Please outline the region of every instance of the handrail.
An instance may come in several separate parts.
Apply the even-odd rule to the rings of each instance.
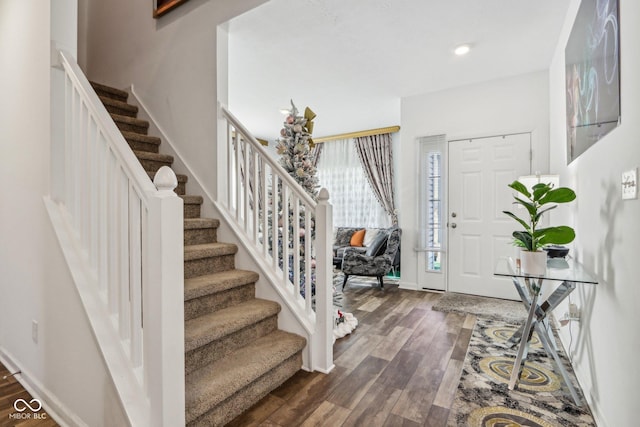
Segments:
[[[52,99],[64,113],[64,132],[58,156],[52,156],[53,188],[57,189],[56,204],[68,230],[62,243],[64,254],[71,253],[82,263],[70,262],[69,268],[87,272],[72,275],[129,424],[137,426],[184,426],[184,352],[183,271],[183,214],[182,201],[173,191],[177,185],[176,175],[168,168],[160,168],[152,183],[71,54],[59,51],[64,78],[64,83],[52,82],[62,99]]]
[[[270,156],[262,145],[221,103],[219,107],[221,122],[218,126],[226,131],[219,151],[218,168],[227,168],[219,181],[216,201],[223,214],[262,269],[266,278],[297,318],[308,333],[309,359],[308,368],[328,373],[333,367],[332,257],[331,253],[332,211],[327,190],[321,189],[317,202],[299,185],[279,163]]]
[[[238,132],[252,144],[253,148],[257,150],[262,156],[265,161],[273,168],[282,171],[283,178],[289,187],[297,189],[298,196],[307,204],[315,208],[316,203],[307,192],[303,190],[295,180],[283,169],[281,165],[270,156],[264,147],[229,110],[227,110],[224,106],[220,105],[221,112],[225,118],[229,121]]]

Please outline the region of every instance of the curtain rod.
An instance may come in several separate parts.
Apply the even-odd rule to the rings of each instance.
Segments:
[[[390,133],[398,132],[400,130],[400,126],[389,126],[391,127],[386,127],[374,129],[359,131],[328,136],[313,138],[314,143],[319,143],[336,140],[354,138],[374,135]]]

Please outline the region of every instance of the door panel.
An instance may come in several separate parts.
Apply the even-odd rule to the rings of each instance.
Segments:
[[[496,260],[500,257],[515,255],[516,251],[511,244],[511,233],[518,226],[501,211],[511,209],[512,197],[507,185],[519,176],[530,174],[530,133],[516,135],[453,141],[449,142],[449,190],[448,239],[449,243],[448,272],[448,291],[511,299],[518,299],[518,295],[509,280],[492,276]]]

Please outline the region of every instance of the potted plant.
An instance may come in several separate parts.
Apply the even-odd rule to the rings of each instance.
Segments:
[[[570,226],[561,226],[538,228],[539,223],[544,213],[556,208],[558,203],[565,203],[573,201],[576,197],[575,192],[567,187],[553,188],[553,184],[545,183],[539,183],[533,186],[530,193],[525,185],[516,180],[508,186],[520,194],[514,195],[515,203],[525,208],[528,218],[523,219],[508,211],[502,212],[515,220],[524,227],[524,231],[514,231],[512,235],[514,239],[514,245],[521,248],[521,267],[523,274],[542,275],[546,272],[546,252],[540,250],[546,245],[554,244],[561,245],[572,242],[575,237],[575,231]]]

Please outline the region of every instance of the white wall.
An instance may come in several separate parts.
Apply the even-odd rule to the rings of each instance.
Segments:
[[[51,226],[42,199],[49,193],[50,153],[50,37],[54,36],[69,49],[75,49],[74,34],[57,25],[66,19],[69,26],[74,25],[76,15],[61,16],[59,7],[73,6],[73,2],[56,0],[51,3],[19,0],[0,0],[0,67],[3,71],[0,88],[4,100],[0,104],[0,180],[5,183],[0,187],[0,234],[2,241],[0,245],[0,356],[11,369],[22,369],[20,379],[37,392],[47,405],[55,411],[68,412],[63,421],[72,425],[109,426],[120,422],[121,414],[113,398],[114,392]],[[34,319],[39,324],[38,343],[31,339],[31,326]]]
[[[419,176],[417,156],[419,152],[418,137],[445,134],[449,140],[470,137],[488,136],[506,133],[532,132],[533,171],[547,172],[549,162],[548,142],[549,134],[549,117],[548,76],[546,70],[534,73],[436,92],[402,99],[401,108],[401,138],[397,187],[400,218],[399,223],[403,231],[402,244],[401,287],[417,289],[419,283],[424,286],[420,276],[426,273],[418,271],[418,256],[425,256],[414,251],[418,246],[418,216],[419,212],[418,183]]]
[[[177,144],[184,161],[202,180],[207,190],[215,196],[216,164],[216,123],[218,95],[216,90],[217,26],[233,17],[262,3],[267,0],[191,0],[158,19],[152,19],[152,1],[111,0],[107,2],[99,0],[82,0],[79,16],[87,20],[80,25],[80,40],[87,40],[80,45],[81,64],[85,64],[87,74],[91,80],[121,88],[134,84],[137,92],[171,139]],[[228,93],[222,89],[223,98]]]
[[[600,426],[605,427],[637,425],[638,386],[640,374],[636,367],[640,346],[640,311],[637,306],[640,301],[640,265],[638,256],[640,249],[640,200],[621,201],[621,172],[638,167],[640,163],[640,144],[638,129],[640,114],[640,52],[636,47],[640,36],[640,3],[634,0],[620,0],[621,60],[621,125],[590,148],[571,164],[566,166],[564,49],[580,1],[573,0],[550,70],[550,147],[552,172],[561,173],[561,183],[572,186],[577,192],[577,203],[573,204],[573,209],[558,219],[570,224],[575,228],[577,236],[574,246],[574,255],[596,273],[600,283],[596,286],[580,286],[572,296],[572,301],[577,303],[582,312],[581,322],[572,326],[573,341],[569,335],[569,328],[562,328],[561,332],[565,348],[571,343],[571,354],[575,370]],[[567,310],[563,307],[556,310],[560,314]]]

